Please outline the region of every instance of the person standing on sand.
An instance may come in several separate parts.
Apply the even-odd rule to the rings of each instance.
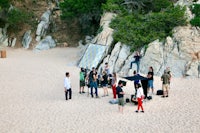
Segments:
[[[103,88],[104,92],[104,93],[103,97],[108,96],[108,76],[106,72],[107,71],[103,71],[101,80],[101,84]]]
[[[98,91],[97,86],[98,88],[97,84],[97,80],[98,78],[97,73],[95,68],[93,66],[92,70],[89,75],[89,79],[91,91],[91,96],[93,99],[93,88],[95,88],[96,99],[97,98],[99,98],[98,93]]]
[[[136,97],[137,90],[136,85],[139,84],[140,80],[134,80],[134,85],[135,91],[135,95]],[[139,76],[139,74],[137,74],[137,73],[134,69],[133,74],[133,76]]]
[[[81,94],[82,93],[86,93],[84,92],[85,80],[85,72],[84,68],[81,68],[80,75],[80,88],[79,93]]]
[[[166,70],[167,74],[170,76],[169,83],[169,88],[170,90],[170,86],[172,75],[170,69],[170,67],[167,67]]]
[[[153,84],[154,78],[153,77],[154,75],[153,68],[151,65],[149,68],[149,71],[147,75],[148,81],[148,92],[150,95],[150,89],[152,89],[152,94],[154,94],[154,88]]]
[[[124,102],[124,94],[125,94],[122,89],[123,85],[123,83],[124,82],[120,81],[118,83],[117,89],[116,87],[118,98],[118,106],[119,112],[123,113],[123,108],[125,103]]]
[[[167,72],[167,70],[165,70],[163,75],[161,77],[161,81],[163,81],[162,86],[163,92],[163,96],[161,97],[165,98],[163,97],[168,97],[169,90],[170,76]]]
[[[136,95],[138,103],[138,106],[136,111],[135,111],[137,114],[140,109],[141,106],[142,111],[140,112],[144,113],[144,109],[142,103],[143,103],[142,100],[144,99],[144,95],[143,90],[140,84],[138,84],[140,83],[136,84],[137,91]]]
[[[115,72],[113,72],[111,79],[112,79],[111,86],[112,84],[113,97],[114,100],[116,100],[116,88],[117,80],[117,76]]]
[[[69,95],[69,99],[72,99],[72,94],[71,85],[70,76],[69,72],[66,72],[66,76],[64,80],[64,89],[66,100],[68,100],[68,93]]]

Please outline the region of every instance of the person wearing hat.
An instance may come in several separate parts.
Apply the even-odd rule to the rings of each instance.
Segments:
[[[163,98],[168,97],[169,91],[170,75],[167,73],[167,70],[164,70],[164,73],[161,77],[162,85],[163,93],[163,97],[162,95]]]
[[[142,88],[139,82],[138,84],[136,84],[137,91],[136,95],[138,103],[138,106],[136,111],[134,112],[138,113],[140,109],[141,106],[142,111],[140,112],[144,113],[144,109],[142,104],[143,102],[142,101],[144,98],[144,93]]]

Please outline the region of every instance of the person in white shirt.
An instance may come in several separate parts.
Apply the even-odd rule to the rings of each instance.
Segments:
[[[66,100],[68,100],[68,93],[69,95],[69,99],[72,99],[72,93],[71,86],[70,77],[69,79],[70,75],[69,72],[66,72],[66,76],[64,80],[64,88]]]
[[[142,88],[140,84],[138,84],[140,83],[136,84],[137,91],[136,95],[138,102],[138,107],[136,111],[135,111],[137,114],[140,109],[141,106],[142,111],[140,111],[144,113],[144,109],[142,105],[142,101],[144,98],[144,93]]]

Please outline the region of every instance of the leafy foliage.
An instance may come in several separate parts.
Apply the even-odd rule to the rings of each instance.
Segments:
[[[61,19],[62,18],[63,20],[72,21],[78,19],[80,26],[81,24],[82,32],[86,34],[89,32],[93,32],[93,30],[91,30],[95,27],[98,27],[98,26],[100,19],[102,13],[101,4],[105,2],[106,0],[70,0],[64,0],[64,1],[60,3],[60,7],[62,11]],[[94,28],[96,29],[98,28]]]
[[[12,9],[8,14],[8,18],[7,21],[9,24],[11,29],[12,28],[14,30],[18,30],[22,24],[27,23],[29,23],[30,19],[32,15],[31,13],[27,13],[26,11],[16,9]]]
[[[5,9],[9,8],[9,0],[0,0],[0,12],[2,8],[3,9],[4,8]]]
[[[200,4],[194,4],[192,7],[192,13],[196,15],[195,16],[190,22],[193,26],[199,26],[200,28]]]
[[[167,36],[172,34],[172,30],[175,26],[184,25],[186,24],[186,19],[184,16],[185,10],[186,9],[179,6],[174,7],[170,6],[166,8],[165,9],[165,10],[158,12],[150,12],[146,14],[130,14],[126,15],[122,14],[117,17],[112,21],[111,26],[115,30],[114,35],[114,39],[117,41],[121,41],[121,42],[131,46],[132,50],[139,48],[157,39],[163,39]]]
[[[152,1],[147,3],[146,1],[145,5],[146,5],[144,9],[145,10],[148,12],[149,11],[155,12],[159,12],[166,9],[166,8],[171,7],[172,9],[173,5],[173,2],[172,2],[168,0],[150,0]]]
[[[106,3],[102,4],[102,6],[103,10],[112,12],[116,13],[120,13],[123,9],[124,8],[120,5],[122,4],[124,0],[107,0]]]

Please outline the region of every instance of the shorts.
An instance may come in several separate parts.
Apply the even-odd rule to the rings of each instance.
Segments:
[[[169,89],[169,84],[163,84],[163,87],[162,85],[163,92],[166,91],[170,90]]]
[[[109,85],[107,84],[102,84],[102,87],[107,87]]]
[[[85,85],[85,81],[80,81],[80,87],[86,86]]]
[[[154,88],[153,85],[153,80],[148,80],[148,88]]]
[[[118,105],[120,106],[124,106],[125,102],[124,103],[124,98],[118,98]]]

